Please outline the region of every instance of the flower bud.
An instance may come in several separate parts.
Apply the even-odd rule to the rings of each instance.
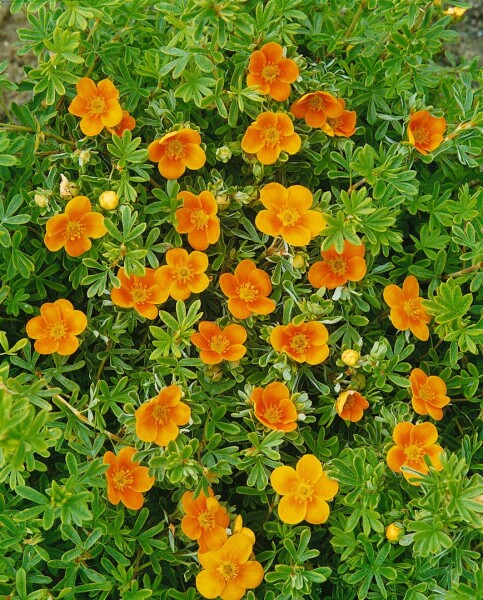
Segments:
[[[90,151],[86,150],[81,150],[74,153],[77,155],[78,159],[79,166],[83,166],[86,164],[88,164],[91,158],[91,154]]]
[[[404,535],[404,529],[402,526],[398,526],[396,523],[392,523],[386,527],[386,536],[387,540],[394,543],[398,542],[400,538]]]
[[[216,150],[215,157],[216,155],[217,160],[222,161],[220,162],[226,163],[230,160],[232,156],[232,152],[228,146],[224,145]]]
[[[218,209],[221,211],[225,210],[230,205],[230,201],[226,193],[216,195],[215,199],[218,206]]]
[[[44,208],[48,206],[49,201],[48,197],[45,194],[37,193],[34,196],[34,200],[37,205],[41,208]]]
[[[307,256],[304,253],[296,252],[291,260],[292,266],[302,271],[306,269],[307,265],[307,259],[306,261]]]
[[[110,191],[105,191],[100,195],[99,199],[99,203],[101,207],[105,210],[113,210],[117,207],[119,203],[119,199],[118,195],[115,191],[109,190]]]
[[[218,365],[211,365],[207,368],[206,373],[207,376],[211,381],[216,382],[220,381],[223,377],[223,372],[222,368]]]
[[[351,349],[346,349],[342,354],[341,359],[346,366],[352,367],[356,366],[360,358],[360,354],[358,351]]]

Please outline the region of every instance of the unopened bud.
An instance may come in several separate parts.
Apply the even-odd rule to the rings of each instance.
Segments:
[[[224,163],[226,163],[230,160],[232,156],[232,152],[228,146],[224,145],[216,150],[215,155],[217,159],[218,160]]]
[[[352,367],[356,366],[360,358],[360,353],[357,351],[352,349],[348,349],[343,352],[341,358],[345,365]]]
[[[99,203],[101,207],[105,210],[113,210],[117,207],[119,203],[119,199],[118,195],[115,191],[109,190],[110,191],[105,191],[100,195],[99,199]]]
[[[81,151],[76,151],[76,153],[78,157],[79,166],[83,166],[89,162],[91,158],[91,154],[90,151],[86,150],[79,150]]]
[[[293,257],[291,262],[293,267],[297,268],[299,270],[303,270],[306,268],[307,264],[307,257],[303,253],[297,252]]]
[[[401,526],[399,526],[395,523],[391,523],[386,529],[386,536],[387,540],[394,543],[398,542],[400,538],[404,535],[404,528]]]
[[[224,210],[230,205],[230,201],[227,195],[228,194],[221,194],[216,196],[216,202],[220,211]]]
[[[46,208],[44,207],[48,206],[49,201],[48,197],[45,194],[37,193],[34,196],[34,200],[37,205],[41,208]]]

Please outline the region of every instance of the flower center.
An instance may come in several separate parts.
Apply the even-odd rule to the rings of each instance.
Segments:
[[[311,501],[314,489],[312,484],[306,481],[302,481],[298,483],[295,492],[295,499],[299,502],[307,503]]]
[[[210,346],[211,350],[219,354],[223,354],[227,350],[230,345],[230,341],[226,337],[222,335],[216,335],[211,338],[210,342]]]
[[[252,284],[247,282],[240,285],[237,289],[237,293],[240,299],[246,302],[250,302],[254,300],[258,296],[259,292],[257,288]]]
[[[203,512],[198,516],[198,521],[201,528],[205,530],[212,530],[215,525],[214,513],[209,511],[210,510],[207,510]]]
[[[419,395],[424,402],[430,402],[434,400],[434,396],[435,396],[434,392],[431,386],[426,384],[426,385],[421,386],[423,387],[419,390]]]
[[[313,95],[315,96],[311,97],[308,103],[311,110],[318,112],[322,111],[324,109],[325,105],[323,98],[317,95]]]
[[[412,461],[419,462],[425,453],[424,449],[420,445],[416,443],[417,444],[412,444],[404,448],[404,453],[408,461]]]
[[[83,233],[83,228],[79,221],[70,221],[67,225],[65,230],[64,235],[66,239],[70,239],[72,241],[81,237]]]
[[[406,313],[410,318],[417,319],[420,317],[421,307],[420,302],[420,298],[416,298],[404,301],[403,308]]]
[[[261,73],[262,78],[266,81],[271,83],[271,82],[275,81],[278,76],[280,73],[280,68],[276,65],[269,64],[264,67]]]
[[[426,144],[429,140],[429,132],[423,127],[416,127],[413,131],[412,129],[412,134],[416,143],[421,144]]]
[[[132,299],[135,304],[140,304],[144,303],[148,300],[150,296],[150,292],[147,287],[141,284],[136,285],[131,291],[131,295]]]
[[[288,226],[292,226],[296,224],[299,220],[300,216],[299,212],[294,208],[290,207],[285,207],[283,211],[277,215],[281,222],[284,227]]]
[[[238,574],[239,568],[238,570],[238,565],[230,561],[223,561],[217,568],[218,572],[225,581],[228,581],[235,578]]]
[[[291,339],[290,346],[295,352],[299,353],[303,353],[309,348],[310,344],[310,340],[306,335],[302,334],[297,334]]]
[[[328,125],[332,128],[331,129],[335,131],[338,130],[341,122],[341,118],[328,118],[327,121]]]
[[[49,337],[54,338],[52,339],[58,340],[63,338],[66,336],[67,332],[63,321],[59,321],[52,326],[49,333]]]
[[[266,408],[265,414],[265,418],[268,422],[272,424],[280,422],[281,418],[281,414],[280,410],[276,407],[272,406]]]
[[[274,146],[279,143],[280,138],[280,134],[279,130],[275,127],[270,127],[266,129],[262,132],[263,142],[267,145]]]
[[[349,409],[353,406],[355,402],[355,398],[353,393],[348,393],[346,399],[345,398],[344,408],[348,408]]]
[[[170,412],[170,407],[163,405],[157,404],[153,410],[152,415],[153,420],[158,424],[162,425],[166,424],[169,418]]]
[[[177,268],[174,274],[174,278],[178,281],[184,282],[189,281],[192,279],[193,275],[193,271],[189,266],[185,265],[182,266]]]
[[[181,141],[177,140],[172,140],[168,142],[166,154],[167,154],[168,158],[177,159],[181,158],[185,155],[184,149],[184,145]]]
[[[106,109],[106,104],[105,100],[103,96],[97,96],[89,101],[87,106],[89,115],[99,115],[105,113]]]
[[[112,477],[112,483],[115,489],[122,491],[124,488],[132,484],[133,480],[132,474],[130,470],[118,469],[120,470],[116,471]]]
[[[347,268],[347,264],[345,260],[341,257],[337,257],[337,258],[327,260],[327,262],[330,268],[334,274],[339,275],[345,275]]]
[[[208,225],[209,215],[203,210],[198,210],[191,213],[190,218],[191,223],[198,229],[206,229]]]

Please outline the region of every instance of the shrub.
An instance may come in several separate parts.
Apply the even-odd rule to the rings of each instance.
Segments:
[[[483,337],[481,325],[481,190],[478,186],[478,61],[458,62],[444,47],[457,38],[445,3],[422,0],[173,0],[164,3],[145,0],[12,0],[11,12],[24,11],[29,25],[18,30],[19,54],[34,57],[19,90],[31,92],[27,104],[3,103],[6,117],[0,125],[0,305],[2,358],[0,364],[0,596],[11,599],[121,598],[125,600],[215,598],[276,600],[378,598],[414,600],[482,598],[480,559],[483,501],[478,353]],[[15,86],[1,75],[0,93]]]

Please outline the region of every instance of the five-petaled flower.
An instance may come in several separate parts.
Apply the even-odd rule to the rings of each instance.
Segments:
[[[123,117],[123,112],[118,100],[119,98],[119,92],[111,81],[107,79],[102,80],[96,85],[94,81],[87,77],[80,79],[76,85],[77,95],[68,107],[68,111],[75,116],[82,117],[80,124],[80,128],[83,134],[89,136],[94,136],[100,133],[104,127],[108,128],[112,128],[118,125],[121,121]]]
[[[326,287],[328,289],[333,289],[345,284],[349,281],[360,281],[365,276],[367,269],[364,257],[365,251],[365,244],[355,245],[345,240],[342,252],[337,252],[334,244],[327,250],[321,252],[323,260],[315,262],[310,268],[308,274],[309,282],[316,288]]]
[[[289,390],[285,384],[277,382],[269,384],[266,388],[256,387],[253,391],[251,397],[254,407],[254,413],[256,418],[269,429],[289,432],[297,429],[297,411]]]
[[[436,420],[441,420],[443,416],[442,408],[450,402],[450,398],[446,394],[447,389],[444,380],[437,376],[428,376],[420,368],[414,368],[411,372],[409,379],[410,383],[411,399],[413,408],[416,413],[420,415],[429,415]]]
[[[310,210],[313,202],[313,196],[309,189],[300,185],[294,185],[287,188],[275,181],[264,186],[260,192],[260,201],[267,210],[263,210],[258,213],[255,220],[255,224],[260,231],[274,237],[280,236],[284,241],[293,246],[305,246],[325,228],[326,222],[321,212]]]
[[[68,202],[65,208],[65,213],[53,216],[47,221],[44,242],[47,248],[51,251],[57,251],[63,247],[68,255],[72,257],[77,257],[88,251],[93,246],[89,238],[99,239],[106,234],[107,230],[104,224],[104,217],[101,213],[91,212],[91,203],[87,197],[83,196],[77,196]]]
[[[368,401],[358,392],[354,390],[346,390],[339,395],[335,405],[336,410],[339,416],[344,419],[353,422],[357,422],[363,417],[363,411],[369,407]]]
[[[182,497],[182,507],[185,514],[181,522],[181,528],[184,534],[191,539],[197,541],[199,545],[199,552],[204,553],[210,550],[217,550],[224,544],[227,539],[227,534],[226,529],[229,524],[229,517],[224,507],[220,505],[218,501],[214,496],[213,490],[208,488],[209,495],[207,497],[203,491],[195,498],[193,492],[189,491],[185,492]]]
[[[321,125],[321,129],[328,135],[331,137],[337,136],[338,137],[350,137],[355,133],[356,127],[356,112],[345,110],[345,102],[343,98],[338,98],[338,102],[342,106],[343,110],[340,116],[332,118],[328,116],[326,121]]]
[[[156,282],[156,271],[146,267],[144,276],[134,275],[126,276],[124,268],[120,268],[118,272],[117,277],[122,285],[118,288],[111,289],[111,299],[114,304],[123,308],[133,308],[141,315],[150,319],[155,319],[158,314],[157,305],[164,303],[167,299],[169,295],[168,289],[161,286]]]
[[[295,469],[289,466],[282,466],[277,468],[272,472],[270,480],[274,490],[282,496],[278,506],[278,513],[281,520],[288,524],[297,524],[304,520],[312,524],[321,524],[327,521],[330,511],[327,501],[332,500],[337,493],[339,488],[338,482],[328,477],[324,471],[321,463],[314,455],[306,454],[300,458]]]
[[[87,319],[85,314],[79,310],[75,310],[71,302],[65,299],[60,299],[52,303],[44,303],[40,308],[40,315],[29,320],[26,325],[26,332],[28,336],[35,340],[34,347],[39,354],[51,354],[56,352],[61,355],[66,356],[73,354],[79,348],[79,341],[76,336],[80,335],[87,326]]]
[[[186,425],[189,421],[191,414],[191,410],[189,406],[181,401],[182,392],[180,387],[176,385],[171,385],[162,389],[157,396],[141,405],[135,412],[136,428],[136,433],[139,439],[145,442],[153,442],[160,446],[166,446],[170,441],[174,441],[179,436],[179,426]]]
[[[203,167],[206,161],[206,155],[204,151],[201,147],[201,136],[197,131],[190,129],[185,128],[164,135],[161,139],[154,141],[148,145],[148,154],[150,161],[158,163],[158,168],[161,175],[167,179],[177,179],[183,175],[186,169],[197,170]]]
[[[215,244],[218,240],[220,236],[220,222],[216,215],[218,210],[218,205],[212,193],[208,191],[201,192],[198,196],[188,191],[182,191],[177,196],[183,200],[183,206],[176,211],[175,215],[177,222],[176,231],[181,234],[188,233],[188,242],[193,249],[200,251],[206,250],[210,244]]]
[[[328,92],[322,91],[316,91],[316,92],[305,94],[291,105],[290,110],[295,117],[300,118],[304,118],[306,123],[310,126],[316,128],[321,128],[328,118],[335,119],[341,117],[344,107],[333,95]]]
[[[298,152],[301,146],[301,139],[299,135],[295,133],[292,121],[288,115],[280,112],[274,113],[269,110],[258,115],[255,122],[249,126],[241,142],[241,146],[244,151],[250,154],[256,154],[258,160],[265,165],[270,165],[276,162],[279,156],[282,151],[292,155]]]
[[[444,117],[434,117],[426,110],[422,110],[414,113],[410,118],[408,126],[408,135],[409,143],[413,146],[422,154],[426,155],[440,146],[443,140],[443,135],[446,129],[446,121]]]
[[[404,331],[410,329],[413,334],[420,340],[425,341],[429,338],[429,329],[427,323],[431,322],[431,317],[422,306],[423,299],[419,297],[419,284],[414,276],[408,276],[403,283],[402,289],[396,285],[390,284],[384,288],[383,295],[385,301],[391,309],[389,317],[392,323],[395,328]]]
[[[208,256],[202,252],[194,251],[189,254],[185,249],[179,248],[169,250],[166,254],[166,259],[167,265],[162,266],[157,269],[155,277],[157,283],[163,288],[169,290],[169,295],[175,300],[186,300],[193,293],[201,293],[208,287],[209,283],[208,277],[205,273],[208,266]]]
[[[205,598],[212,599],[219,597],[223,600],[240,600],[245,594],[247,589],[254,589],[262,582],[264,574],[262,565],[257,561],[249,561],[253,548],[250,538],[242,533],[236,533],[227,539],[223,546],[219,549],[200,554],[198,558],[203,568],[196,578],[196,586],[199,593]]]
[[[219,281],[222,291],[228,298],[228,309],[237,319],[245,319],[255,314],[259,314],[264,315],[272,313],[276,307],[276,302],[268,297],[272,291],[272,284],[269,276],[265,271],[258,269],[253,261],[246,259],[238,264],[233,274],[227,273],[222,274]]]
[[[299,325],[292,323],[276,326],[272,331],[270,335],[270,342],[276,351],[288,354],[291,358],[297,362],[306,362],[313,365],[322,363],[329,356],[329,349],[327,343],[329,335],[325,325],[319,322],[313,321],[311,322],[304,322]]]
[[[113,135],[121,137],[126,130],[132,131],[135,127],[136,123],[135,119],[131,116],[129,112],[123,109],[122,113],[123,115],[121,121],[114,127],[107,127],[107,130]]]
[[[283,48],[277,43],[271,42],[266,44],[259,50],[253,52],[250,58],[249,69],[249,73],[247,77],[247,85],[251,86],[255,85],[259,87],[260,93],[268,95],[277,101],[284,101],[289,97],[291,90],[290,84],[294,82],[299,76],[299,71],[298,67],[294,61],[283,57]]]
[[[398,473],[402,473],[406,480],[413,485],[421,485],[417,480],[419,474],[400,469],[405,466],[419,473],[424,474],[428,473],[428,467],[424,459],[425,456],[429,456],[433,468],[438,471],[443,468],[440,458],[443,448],[435,443],[438,437],[438,433],[436,427],[431,423],[427,422],[415,425],[409,422],[403,422],[396,425],[393,432],[393,439],[396,445],[390,448],[387,455],[387,463],[390,469]]]
[[[155,482],[155,478],[149,476],[147,468],[132,460],[133,455],[136,453],[136,449],[131,447],[123,447],[117,456],[112,451],[108,451],[104,454],[103,463],[110,465],[106,473],[108,500],[116,506],[120,501],[128,508],[135,510],[141,509],[143,502],[143,493],[151,489]]]
[[[236,324],[232,324],[222,329],[213,322],[205,321],[199,322],[199,332],[193,333],[190,339],[193,344],[199,348],[200,352],[200,359],[206,364],[218,364],[225,360],[233,362],[241,359],[246,354],[246,347],[243,345],[247,338],[247,333],[244,327]]]

